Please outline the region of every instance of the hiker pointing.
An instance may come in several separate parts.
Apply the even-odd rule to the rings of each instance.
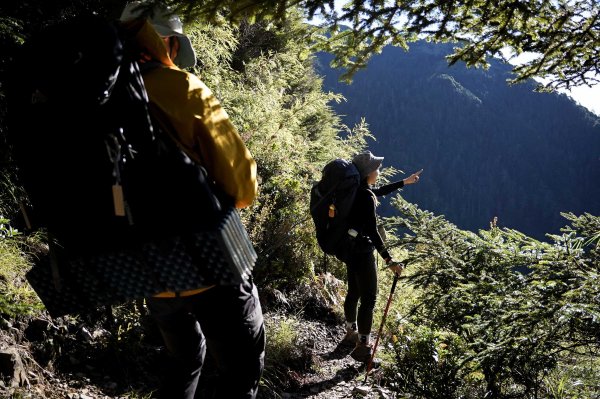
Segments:
[[[211,91],[198,77],[181,69],[194,66],[196,59],[189,38],[183,33],[181,19],[162,6],[157,5],[150,9],[141,2],[127,4],[120,17],[129,38],[128,43],[140,65],[154,121],[175,139],[188,156],[205,168],[209,177],[239,208],[248,206],[257,194],[256,164],[222,107]],[[191,399],[195,397],[200,374],[208,349],[217,366],[218,377],[214,397],[233,399],[240,398],[255,398],[264,365],[265,333],[263,317],[256,288],[250,277],[239,285],[199,287],[194,290],[174,293],[164,292],[147,299],[148,307],[161,332],[172,363],[168,368],[169,372],[160,397],[172,399]]]
[[[350,227],[343,250],[339,257],[347,265],[348,289],[344,304],[344,311],[346,323],[346,334],[339,346],[346,347],[355,347],[350,356],[360,362],[367,363],[370,359],[373,352],[370,337],[377,294],[377,271],[374,250],[383,258],[388,268],[395,273],[401,273],[404,267],[401,263],[394,261],[385,247],[384,242],[377,229],[376,208],[378,202],[376,197],[386,195],[409,184],[414,184],[419,181],[422,170],[412,174],[408,178],[376,188],[371,187],[377,182],[383,158],[375,156],[369,151],[355,155],[352,161],[360,175],[360,185],[348,217]]]

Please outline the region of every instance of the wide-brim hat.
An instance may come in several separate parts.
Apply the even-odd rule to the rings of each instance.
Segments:
[[[171,12],[168,8],[158,5],[148,10],[143,1],[134,1],[126,5],[119,20],[126,21],[138,18],[143,16],[147,17],[154,28],[161,37],[177,36],[180,46],[177,55],[173,61],[179,68],[187,68],[196,65],[196,56],[190,40],[183,32],[183,24],[179,16]]]
[[[361,179],[366,177],[372,172],[378,169],[381,165],[385,157],[378,157],[373,155],[370,151],[366,151],[355,155],[352,162],[354,163],[360,173]]]

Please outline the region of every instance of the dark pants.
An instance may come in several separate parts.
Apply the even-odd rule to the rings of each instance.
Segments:
[[[162,334],[167,349],[172,360],[165,385],[161,392],[161,397],[172,399],[194,399],[201,370],[207,350],[216,361],[218,376],[215,398],[238,399],[255,398],[264,366],[265,334],[263,317],[256,288],[252,282],[237,286],[217,286],[197,295],[175,298],[148,298],[148,307]]]
[[[347,268],[348,289],[344,304],[344,310],[346,321],[352,321],[357,320],[358,334],[370,334],[373,322],[373,316],[377,295],[377,268],[374,253],[374,248],[370,246],[370,250],[363,248],[359,250],[350,249],[345,255],[343,260],[346,264]]]

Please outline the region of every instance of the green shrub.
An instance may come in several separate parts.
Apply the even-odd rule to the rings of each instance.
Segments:
[[[19,315],[32,314],[38,313],[43,307],[39,299],[25,279],[25,275],[31,265],[24,248],[27,248],[27,242],[21,237],[16,238],[4,237],[0,239],[0,313],[12,317]]]
[[[509,229],[499,229],[493,222],[490,229],[474,233],[460,230],[443,218],[422,210],[398,196],[394,202],[403,215],[389,220],[396,232],[404,232],[404,236],[397,239],[393,246],[407,250],[407,262],[411,265],[404,282],[413,287],[418,296],[406,312],[408,321],[425,329],[416,335],[419,339],[400,352],[398,362],[407,360],[416,362],[412,369],[400,364],[396,366],[401,371],[414,373],[408,375],[398,372],[402,379],[401,389],[436,398],[439,392],[425,384],[446,383],[449,395],[466,397],[521,398],[537,397],[548,388],[543,384],[561,380],[559,366],[574,352],[597,353],[600,348],[600,304],[596,298],[600,289],[600,255],[594,239],[600,229],[600,218],[589,214],[579,216],[563,214],[570,222],[561,235],[550,236],[552,243],[541,242]],[[440,334],[452,334],[460,345],[452,345],[450,361],[441,368],[431,362],[434,345]],[[600,389],[588,384],[589,389],[600,395]],[[411,358],[413,350],[424,358]],[[597,363],[592,369],[599,372]]]
[[[301,343],[300,331],[299,327],[301,322],[299,318],[287,315],[277,314],[270,317],[266,318],[267,343],[266,348],[265,367],[261,383],[261,397],[279,397],[279,392],[291,387],[297,388],[293,376],[301,372],[305,372],[311,367],[312,361],[312,355]]]
[[[465,351],[465,343],[458,335],[448,332],[437,331],[425,326],[418,326],[408,323],[397,324],[393,330],[397,332],[393,337],[393,349],[395,357],[395,362],[392,367],[386,370],[386,376],[390,383],[397,391],[410,394],[420,398],[437,399],[448,399],[462,397],[464,370],[462,363],[462,356]]]

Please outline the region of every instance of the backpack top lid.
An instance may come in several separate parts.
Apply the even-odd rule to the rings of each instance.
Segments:
[[[359,171],[353,163],[344,159],[338,158],[326,164],[322,171],[322,178],[318,184],[321,195],[326,196],[330,190],[334,190],[338,191],[343,189],[348,184],[360,183]]]
[[[26,45],[23,52],[22,65],[28,72],[34,88],[38,91],[39,101],[58,101],[82,107],[93,104],[102,106],[108,99],[116,82],[123,55],[123,47],[115,25],[98,16],[87,15],[51,26],[33,37]]]

